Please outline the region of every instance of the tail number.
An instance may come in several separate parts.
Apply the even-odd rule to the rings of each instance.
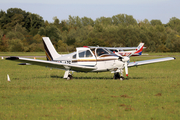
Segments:
[[[71,64],[71,61],[56,61],[60,63]]]

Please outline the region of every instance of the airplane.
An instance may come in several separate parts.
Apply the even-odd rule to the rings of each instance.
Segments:
[[[76,48],[76,52],[70,53],[71,54],[62,55],[58,54],[49,38],[50,37],[43,37],[43,42],[47,59],[47,61],[45,60],[34,59],[19,57],[15,56],[7,57],[6,60],[10,60],[18,62],[26,62],[22,64],[25,65],[35,65],[44,66],[52,68],[65,70],[65,72],[63,78],[68,79],[66,80],[72,79],[73,72],[102,72],[109,71],[114,74],[114,79],[118,79],[122,80],[124,79],[123,74],[124,68],[125,70],[126,76],[128,76],[128,67],[132,67],[142,65],[153,63],[161,62],[166,61],[173,60],[176,58],[172,57],[161,58],[155,59],[147,60],[132,62],[130,62],[130,56],[136,52],[133,52],[127,56],[122,56],[119,54],[115,52],[114,53],[107,49],[108,48],[100,47],[93,48],[89,47],[80,47]]]
[[[137,46],[139,47],[104,47],[106,48],[112,52],[115,52],[121,55],[122,56],[127,56],[131,54],[133,51],[134,53],[130,56],[138,56],[142,55],[142,50],[146,48],[145,46],[144,48],[144,43],[141,43]],[[89,46],[88,47],[92,48],[95,46]]]

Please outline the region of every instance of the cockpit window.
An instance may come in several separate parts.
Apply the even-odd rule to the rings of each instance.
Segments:
[[[100,56],[104,54],[109,54],[109,51],[102,48],[97,48],[96,52],[98,57],[99,56]]]

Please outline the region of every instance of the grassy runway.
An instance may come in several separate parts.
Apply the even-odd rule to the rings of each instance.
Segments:
[[[176,120],[180,119],[180,53],[158,53],[154,54],[150,54],[149,56],[131,57],[131,61],[150,59],[169,56],[176,57],[176,60],[136,67],[129,68],[129,78],[123,81],[112,79],[113,75],[109,72],[99,73],[73,73],[74,80],[67,80],[63,79],[64,71],[60,70],[37,66],[20,66],[15,62],[3,60],[0,59],[0,120],[25,119],[60,119],[64,120],[73,119],[83,119],[81,120],[90,119],[96,120],[103,119],[124,120],[128,119],[141,120]],[[0,55],[9,56],[11,53],[0,53]],[[11,82],[7,82],[7,73],[10,76]],[[20,55],[28,56],[33,54],[20,53]],[[41,53],[37,54],[41,56]]]

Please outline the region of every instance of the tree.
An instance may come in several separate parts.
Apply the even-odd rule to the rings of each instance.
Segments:
[[[28,12],[27,14],[27,18],[26,16],[24,27],[26,27],[26,29],[30,32],[34,30],[34,29],[38,29],[45,26],[43,18],[37,14],[33,14]],[[38,32],[38,30],[35,31]],[[33,32],[32,33],[35,35]]]
[[[44,27],[41,27],[38,32],[38,34],[42,36],[42,35],[46,36],[46,31]]]
[[[49,39],[51,39],[53,44],[57,44],[58,40],[62,39],[61,38],[61,31],[54,25],[50,25],[45,28],[41,28],[38,32],[38,34],[42,35],[40,36],[46,36],[51,38]]]
[[[157,25],[162,25],[162,22],[159,20],[152,20],[151,19],[150,24],[154,26]]]
[[[0,50],[1,52],[5,52],[9,51],[9,47],[8,40],[6,37],[6,35],[3,35],[1,39],[0,40]]]
[[[96,38],[87,38],[89,39],[85,40],[83,44],[85,45],[94,46],[106,46],[107,45],[102,39]]]
[[[5,12],[1,10],[0,13],[0,26],[3,30],[5,27],[4,26],[9,23],[10,19],[10,17],[9,19]]]
[[[10,42],[10,51],[13,52],[20,52],[24,51],[24,49],[22,41],[19,39],[12,39]]]
[[[69,17],[68,23],[72,29],[73,28],[76,27],[74,28],[80,27],[81,29],[82,25],[81,20],[79,17],[80,16],[73,16],[73,18],[70,14]]]
[[[180,19],[176,18],[177,17],[172,17],[168,23],[166,24],[174,30],[178,32],[180,32]]]
[[[76,30],[75,29],[71,29],[68,34],[67,37],[67,42],[66,40],[67,45],[73,45],[76,41],[75,37],[76,39]]]
[[[7,10],[7,14],[5,16],[4,14],[3,21],[5,21],[6,25],[3,26],[4,29],[9,29],[10,30],[17,24],[24,25],[24,15],[27,13],[19,8],[11,8]]]
[[[68,31],[68,27],[66,23],[68,23],[64,20],[62,20],[60,24],[60,29],[63,33],[63,31]]]
[[[56,27],[60,28],[60,21],[57,17],[56,15],[54,18],[53,16],[54,23],[53,23]]]
[[[10,31],[10,33],[9,31],[6,35],[6,37],[11,40],[13,39],[16,39],[16,35],[15,32]]]
[[[113,24],[112,23],[112,18],[108,17],[107,18],[105,17],[99,17],[101,18],[97,18],[95,21],[95,25],[96,23],[100,24],[99,23],[106,26],[109,25]]]
[[[41,44],[42,42],[42,36],[38,34],[37,34],[33,37],[34,43]]]
[[[4,32],[1,28],[0,30],[0,39],[4,38],[3,37]]]
[[[68,45],[62,42],[64,41],[60,40],[59,40],[57,44],[57,50],[63,52],[69,51],[67,49]]]
[[[23,26],[21,25],[18,23],[17,23],[14,28],[15,33],[16,32],[20,32],[24,35],[27,35],[28,33],[25,27],[21,27]]]
[[[90,18],[85,17],[81,18],[81,19],[83,27],[84,26],[89,26],[87,25],[94,26],[94,21]]]
[[[114,25],[122,24],[123,25],[127,25],[125,26],[130,25],[137,25],[137,21],[134,19],[132,15],[120,14],[113,16],[112,19]]]
[[[148,19],[144,19],[143,21],[138,20],[138,24],[141,29],[147,30],[147,28],[151,26],[149,20]]]
[[[24,16],[26,13],[26,12],[19,8],[11,8],[7,10],[7,15],[10,19],[11,18],[16,14],[20,14]]]

